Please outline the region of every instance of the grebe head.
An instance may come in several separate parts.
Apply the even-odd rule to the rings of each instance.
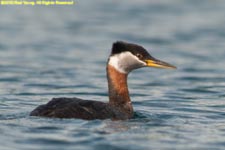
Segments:
[[[131,71],[142,67],[150,67],[161,68],[172,69],[176,69],[176,67],[170,64],[157,59],[153,57],[141,46],[135,44],[118,41],[119,42],[115,42],[112,47],[112,51],[108,61],[108,64],[115,68],[115,69],[121,73],[127,74]]]

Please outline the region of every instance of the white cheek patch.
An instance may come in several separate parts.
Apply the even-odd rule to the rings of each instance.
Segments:
[[[108,63],[121,73],[125,73],[126,74],[133,70],[134,69],[135,69],[146,66],[146,63],[142,62],[144,61],[141,61],[134,55],[130,52],[122,52],[124,53],[114,55],[109,58],[109,62]]]

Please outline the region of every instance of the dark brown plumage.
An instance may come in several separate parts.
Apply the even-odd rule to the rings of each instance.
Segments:
[[[77,118],[90,120],[91,119],[103,119],[110,118],[114,116],[113,111],[109,105],[109,104],[97,101],[85,100],[80,99],[76,98],[53,98],[51,101],[44,105],[42,105],[33,110],[30,115],[33,116],[55,117],[60,118]]]

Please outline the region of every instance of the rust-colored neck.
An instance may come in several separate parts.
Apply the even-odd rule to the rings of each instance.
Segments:
[[[127,83],[127,78],[128,74],[121,73],[115,69],[115,68],[108,64],[107,67],[108,89],[109,87],[109,104],[117,108],[123,113],[126,113],[130,118],[133,114],[133,108],[130,100],[128,88]]]

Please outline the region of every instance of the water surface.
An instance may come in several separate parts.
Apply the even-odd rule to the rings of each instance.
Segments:
[[[50,150],[63,149],[67,150],[78,149],[90,150],[95,149],[101,150],[109,149],[130,150],[163,149],[209,149],[222,150],[225,146],[225,81],[225,49],[225,16],[225,4],[223,0],[187,1],[180,1],[176,0],[168,1],[161,0],[153,1],[142,0],[115,2],[111,0],[103,2],[99,0],[90,1],[77,1],[76,5],[65,7],[58,6],[48,7],[31,7],[19,6],[1,7],[0,14],[0,71],[0,149],[9,150],[29,150],[33,149]],[[76,97],[103,101],[107,101],[107,84],[105,76],[105,66],[112,44],[115,40],[122,40],[140,44],[150,51],[153,56],[176,65],[178,69],[174,71],[145,68],[135,71],[129,75],[129,88],[135,111],[135,118],[125,121],[98,120],[90,121],[75,119],[49,119],[29,116],[29,112],[39,105],[47,102],[54,97]]]

